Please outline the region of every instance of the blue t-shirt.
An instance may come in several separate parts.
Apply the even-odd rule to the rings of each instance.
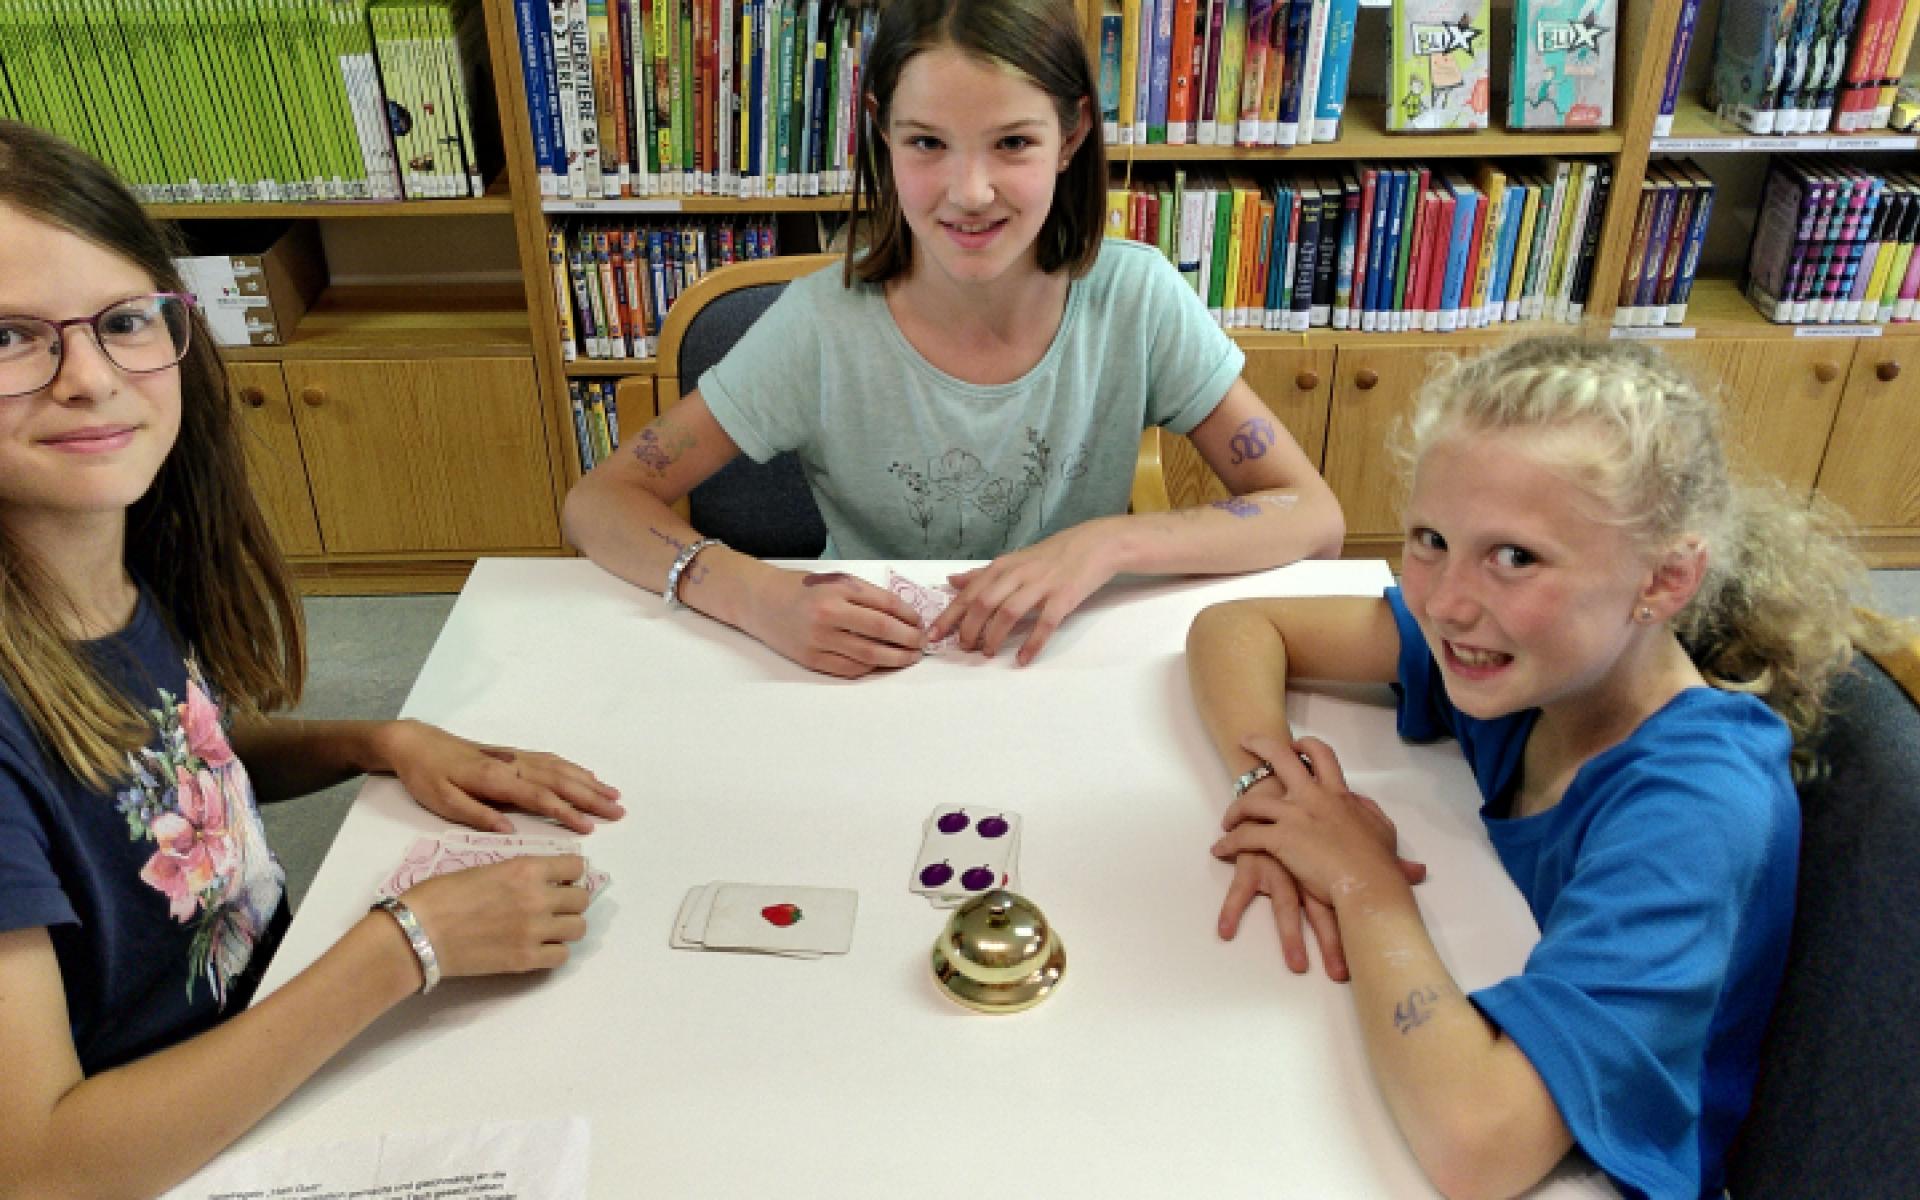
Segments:
[[[1481,814],[1490,839],[1542,930],[1522,974],[1472,994],[1471,1000],[1520,1047],[1545,1082],[1576,1141],[1629,1197],[1694,1198],[1720,1191],[1726,1150],[1750,1104],[1762,1036],[1782,978],[1791,927],[1799,840],[1799,810],[1789,768],[1791,736],[1783,721],[1755,697],[1702,686],[1681,692],[1618,744],[1584,763],[1555,807],[1529,817],[1506,819],[1538,709],[1483,722],[1453,708],[1433,656],[1396,587],[1387,593],[1400,631],[1398,732],[1410,740],[1458,739],[1486,801]]]
[[[43,747],[8,689],[0,684],[0,930],[46,927],[62,973],[74,1043],[88,1076],[188,1038],[245,1006],[286,921],[282,867],[267,848],[247,773],[229,745],[219,709],[195,666],[185,657],[145,592],[127,628],[83,647],[106,678],[145,713],[155,733],[147,747],[128,757],[127,773],[113,792],[91,791]]]
[[[824,557],[862,559],[990,559],[1089,520],[1126,512],[1143,429],[1157,425],[1185,435],[1210,416],[1241,373],[1245,358],[1163,254],[1139,243],[1106,239],[1093,270],[1070,283],[1061,324],[1042,359],[1018,380],[990,386],[965,382],[933,366],[899,331],[880,284],[843,285],[839,265],[796,280],[697,385],[714,418],[746,455],[761,463],[781,451],[795,451],[829,534]]]

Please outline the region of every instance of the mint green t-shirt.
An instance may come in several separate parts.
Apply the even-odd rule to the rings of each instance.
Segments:
[[[699,379],[699,391],[718,422],[743,452],[761,463],[787,449],[797,454],[828,531],[826,557],[854,559],[989,559],[1082,522],[1126,511],[1141,431],[1157,424],[1185,434],[1210,415],[1242,370],[1244,355],[1210,318],[1196,295],[1157,250],[1110,238],[1087,276],[1072,282],[1060,328],[1042,360],[1019,381],[989,387],[962,382],[930,365],[897,329],[879,285],[842,286],[840,265],[794,281],[724,359]]]

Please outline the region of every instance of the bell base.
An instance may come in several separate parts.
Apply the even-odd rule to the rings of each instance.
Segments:
[[[1064,945],[1056,936],[1052,952],[1045,963],[1031,975],[1011,982],[992,984],[981,982],[961,973],[938,945],[932,950],[931,963],[933,975],[943,994],[957,1003],[974,1011],[991,1014],[1015,1013],[1034,1007],[1050,995],[1063,976],[1065,967]]]

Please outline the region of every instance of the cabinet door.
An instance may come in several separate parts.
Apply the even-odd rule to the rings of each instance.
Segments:
[[[560,546],[559,526],[549,479],[550,466],[532,364],[528,359],[479,358],[394,361],[286,360],[282,365],[294,408],[320,528],[329,554],[546,549]]]
[[[1338,350],[1327,438],[1324,474],[1343,507],[1350,549],[1373,554],[1394,550],[1401,540],[1400,516],[1405,492],[1399,467],[1387,450],[1388,436],[1405,413],[1436,359],[1448,352],[1442,347],[1342,347]]]
[[[1884,339],[1859,343],[1818,478],[1818,489],[1869,531],[1920,531],[1920,346],[1905,339]]]
[[[1852,340],[1811,340],[1717,339],[1667,344],[1662,351],[1689,370],[1701,386],[1717,394],[1722,404],[1729,457],[1737,466],[1778,479],[1800,495],[1810,497],[1853,353]]]
[[[1242,376],[1301,447],[1308,460],[1318,469],[1324,454],[1334,355],[1331,349],[1260,348],[1248,350]],[[1230,493],[1186,437],[1167,433],[1161,440],[1162,467],[1170,502],[1174,508],[1191,507],[1227,497]]]
[[[249,481],[265,520],[285,555],[319,555],[323,550],[296,428],[280,366],[273,363],[232,363],[228,367],[236,408],[236,425],[244,450]]]

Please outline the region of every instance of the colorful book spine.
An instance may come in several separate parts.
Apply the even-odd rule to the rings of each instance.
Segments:
[[[1669,56],[1658,113],[1654,122],[1653,137],[1671,137],[1673,120],[1677,107],[1681,85],[1693,43],[1702,0],[1682,0],[1673,43]]]
[[[1314,112],[1316,141],[1327,143],[1337,139],[1347,98],[1357,17],[1358,0],[1331,0],[1324,52],[1321,59],[1320,85]]]

